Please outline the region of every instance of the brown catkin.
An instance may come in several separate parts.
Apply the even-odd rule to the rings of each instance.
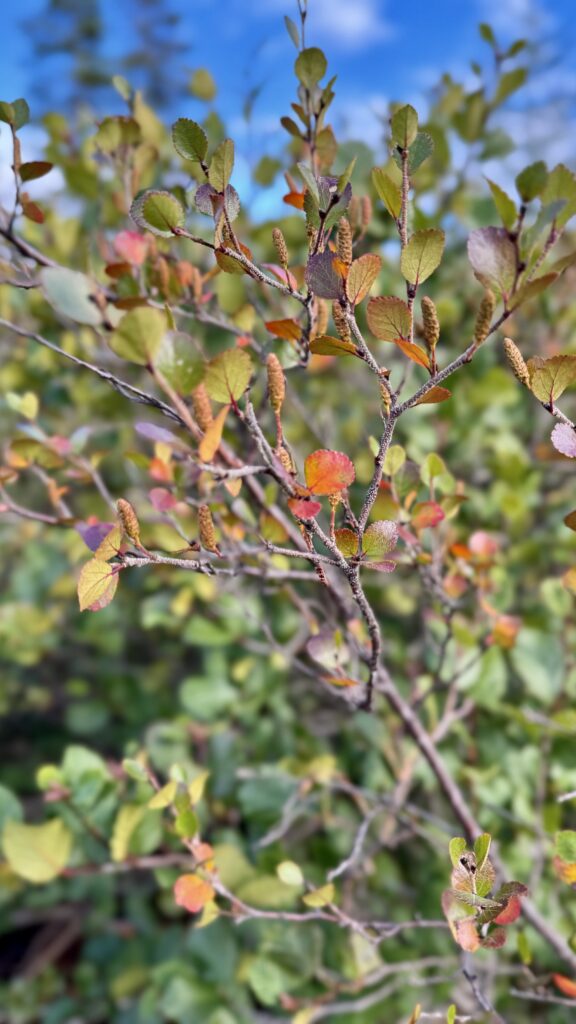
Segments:
[[[360,228],[361,224],[361,199],[357,196],[352,196],[347,211],[347,216],[350,224],[353,230]]]
[[[198,517],[199,537],[201,545],[205,550],[217,552],[218,548],[216,538],[216,533],[210,509],[208,505],[202,505],[198,507]]]
[[[291,456],[287,449],[283,446],[280,446],[275,453],[278,459],[286,472],[292,475],[295,475],[295,467]]]
[[[341,218],[338,225],[337,238],[337,250],[338,258],[347,265],[351,264],[353,258],[352,239],[352,233],[349,221],[345,218]]]
[[[273,241],[277,254],[279,262],[283,269],[288,269],[289,257],[287,245],[283,234],[280,228],[275,227],[272,232]]]
[[[366,230],[370,224],[373,210],[371,198],[366,195],[361,197],[361,221],[363,229]]]
[[[275,413],[280,414],[285,396],[286,385],[284,373],[278,357],[274,353],[270,353],[267,358],[267,368],[268,392],[271,406]]]
[[[496,299],[494,294],[491,290],[487,289],[484,294],[477,314],[474,332],[474,341],[477,346],[483,343],[489,333],[493,315],[496,305]]]
[[[325,334],[328,328],[329,316],[329,311],[328,304],[322,299],[316,299],[315,313],[314,332],[315,337],[319,337]]]
[[[140,546],[140,528],[137,516],[133,507],[129,501],[121,498],[117,501],[116,506],[119,520],[122,528],[127,537],[132,540],[135,545]]]
[[[191,285],[194,297],[197,303],[202,299],[202,275],[196,267],[192,267],[191,278]]]
[[[332,316],[338,334],[341,340],[348,342],[352,341],[350,329],[344,310],[338,301],[334,301],[332,304]]]
[[[210,400],[204,384],[200,384],[193,390],[192,398],[194,415],[197,422],[200,427],[204,432],[209,428],[213,421],[213,415]]]
[[[530,377],[527,365],[523,358],[521,353],[512,339],[506,337],[503,342],[506,358],[516,378],[526,387],[530,387]]]
[[[440,333],[440,327],[436,308],[433,300],[426,296],[421,299],[421,308],[423,320],[423,334],[426,345],[430,352],[434,351],[438,342]]]
[[[306,235],[307,233],[309,251],[312,252],[315,248],[318,236],[318,231],[312,224],[307,224],[306,229]]]

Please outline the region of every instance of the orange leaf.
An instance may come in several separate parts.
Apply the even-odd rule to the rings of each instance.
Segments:
[[[296,192],[292,191],[283,197],[283,201],[287,204],[291,205],[298,209],[303,210],[304,208],[304,192]]]
[[[445,388],[438,386],[432,388],[415,403],[415,405],[424,404],[437,404],[445,401],[451,397],[451,391]]]
[[[569,862],[562,860],[559,856],[554,856],[553,863],[554,871],[560,879],[568,884],[576,884],[576,863]]]
[[[503,910],[493,919],[493,923],[500,925],[506,925],[514,922],[521,915],[521,903],[519,897],[516,895],[512,895]]]
[[[361,684],[357,680],[350,678],[346,677],[332,676],[327,677],[323,677],[325,682],[335,686],[348,688],[346,687],[360,686]]]
[[[429,370],[430,368],[430,363],[428,355],[421,347],[413,343],[402,338],[395,339],[395,343],[406,356],[411,360]]]
[[[45,217],[44,213],[42,210],[37,204],[31,201],[22,202],[22,211],[25,217],[34,222],[40,224],[44,223]]]
[[[285,340],[294,341],[299,341],[302,333],[301,327],[295,319],[283,319],[281,320],[265,322],[265,326],[269,332],[275,336]]]
[[[455,939],[462,949],[468,952],[474,952],[480,947],[480,939],[473,918],[469,917],[460,920],[453,921]]]
[[[346,293],[349,300],[355,305],[361,302],[369,292],[382,266],[382,261],[380,255],[365,254],[353,261],[349,269],[346,284]]]
[[[445,514],[440,505],[432,501],[425,501],[416,504],[413,509],[411,523],[412,527],[417,530],[435,526],[445,518]]]
[[[177,879],[173,891],[176,904],[183,907],[191,913],[196,913],[201,910],[207,903],[214,899],[215,891],[211,884],[205,881],[199,876],[195,874],[186,874]]]
[[[230,406],[226,404],[208,427],[199,445],[199,455],[202,461],[209,463],[216,453],[220,445],[225,422]]]
[[[552,979],[557,988],[563,993],[568,996],[576,999],[576,981],[560,974],[553,974]]]
[[[307,486],[314,495],[330,495],[335,494],[345,489],[354,482],[355,476],[354,467],[348,456],[343,453],[327,450],[317,450],[306,458],[305,465],[305,477]]]

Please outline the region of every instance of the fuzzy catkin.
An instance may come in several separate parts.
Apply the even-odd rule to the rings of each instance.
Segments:
[[[372,217],[373,210],[371,198],[367,195],[361,197],[361,221],[363,229],[366,230],[370,224]]]
[[[438,342],[440,334],[440,327],[436,308],[432,299],[426,296],[421,299],[421,309],[423,320],[423,334],[428,350],[432,352],[434,351]]]
[[[349,324],[348,324],[344,310],[338,301],[334,301],[332,305],[332,315],[337,332],[341,340],[348,342],[352,341]]]
[[[210,509],[208,505],[201,505],[198,509],[198,522],[200,543],[205,550],[212,551],[217,551],[216,533]]]
[[[272,238],[279,262],[283,269],[288,269],[289,257],[286,241],[280,228],[275,227],[272,232]]]
[[[352,233],[349,221],[345,218],[341,218],[338,225],[337,240],[337,250],[338,258],[347,265],[351,264],[353,258],[352,237]]]
[[[284,446],[280,446],[275,453],[285,471],[291,475],[295,475],[295,467],[291,456],[287,449]]]
[[[530,377],[528,368],[518,348],[512,339],[506,337],[503,342],[506,358],[516,378],[526,387],[530,388]]]
[[[278,358],[274,353],[270,353],[267,358],[267,369],[268,391],[271,407],[276,414],[280,414],[285,396],[286,384],[283,370]]]
[[[329,317],[329,311],[327,303],[322,299],[316,299],[315,313],[314,334],[317,338],[323,335],[327,332]]]
[[[194,415],[197,422],[200,427],[204,432],[209,428],[213,421],[213,415],[210,400],[204,384],[200,384],[193,390],[192,398]]]
[[[134,508],[128,500],[122,498],[117,501],[116,506],[119,520],[122,528],[127,537],[131,540],[138,546],[140,545],[140,528],[137,516]]]
[[[493,315],[496,305],[496,299],[494,294],[491,290],[487,289],[484,294],[477,314],[474,332],[474,341],[477,346],[483,343],[489,333]]]

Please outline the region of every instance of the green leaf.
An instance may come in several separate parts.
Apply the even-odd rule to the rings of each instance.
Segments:
[[[27,124],[30,118],[30,111],[27,101],[22,98],[12,101],[11,107],[14,113],[14,120],[13,124],[16,130],[17,130]]]
[[[482,869],[487,859],[490,850],[491,842],[491,835],[487,833],[483,833],[474,841],[474,851],[476,858],[478,871]]]
[[[238,897],[247,903],[260,908],[275,909],[283,909],[293,907],[297,893],[294,886],[285,884],[275,875],[261,875],[249,879],[241,884],[235,891]]]
[[[69,318],[78,323],[94,326],[102,322],[102,314],[93,297],[97,290],[95,284],[85,275],[79,272],[62,267],[44,267],[40,272],[40,279],[45,297],[58,314]]]
[[[408,149],[415,140],[418,130],[418,116],[416,110],[410,105],[405,105],[393,114],[391,121],[391,127],[392,139],[395,145],[402,149]]]
[[[197,98],[207,102],[212,101],[216,95],[216,85],[212,75],[206,68],[197,68],[190,79],[189,88],[191,93]]]
[[[488,184],[492,193],[492,197],[498,213],[505,227],[510,230],[516,223],[518,212],[515,204],[508,194],[494,182],[487,178]]]
[[[159,190],[147,190],[136,197],[131,206],[130,215],[138,226],[149,231],[159,237],[169,238],[173,236],[174,230],[182,227],[185,219],[183,207],[172,193]]]
[[[160,349],[166,330],[166,315],[159,310],[147,306],[134,308],[125,314],[110,337],[108,342],[111,349],[120,357],[136,364],[145,366],[153,363]]]
[[[453,837],[449,843],[449,853],[452,864],[455,868],[459,866],[460,858],[467,848],[467,844],[466,839],[459,837]]]
[[[566,204],[556,218],[557,227],[563,227],[576,213],[576,176],[563,164],[558,164],[549,174],[541,198],[542,204],[547,205],[559,201],[564,200]]]
[[[576,862],[576,831],[572,830],[565,830],[556,832],[555,838],[556,852],[561,859],[572,864]]]
[[[54,819],[40,825],[28,825],[12,820],[7,822],[2,835],[2,848],[7,861],[14,873],[32,883],[39,884],[50,882],[63,872],[69,859],[72,846],[72,834],[60,819]]]
[[[127,775],[134,780],[140,782],[148,782],[148,777],[147,773],[141,762],[133,758],[127,758],[122,761],[122,768]]]
[[[415,172],[422,164],[427,159],[431,156],[434,150],[434,142],[432,136],[427,132],[418,132],[414,141],[409,148],[409,154],[408,169],[410,173]]]
[[[530,388],[539,400],[548,404],[552,403],[563,393],[565,389],[576,381],[576,355],[559,355],[546,360],[539,357],[535,357],[529,360],[527,364],[530,377]]]
[[[373,185],[379,197],[382,201],[388,211],[395,219],[399,218],[401,210],[401,193],[399,187],[385,171],[380,168],[373,168],[371,173]]]
[[[13,126],[15,125],[15,113],[13,105],[6,101],[0,101],[0,122]]]
[[[142,819],[146,811],[145,806],[138,804],[125,804],[119,810],[114,823],[110,847],[111,857],[114,862],[121,862],[128,856],[131,837]]]
[[[346,167],[344,171],[338,179],[337,188],[338,193],[341,194],[344,190],[351,179],[357,159],[357,157],[353,157]]]
[[[297,165],[300,173],[309,191],[318,204],[320,199],[318,183],[316,177],[311,169],[307,164],[301,162]]]
[[[302,871],[298,864],[293,861],[284,861],[277,865],[276,871],[277,875],[284,884],[296,887],[302,886],[304,881]]]
[[[206,156],[208,145],[207,135],[199,124],[189,118],[179,118],[172,126],[172,139],[174,147],[180,156],[191,161],[202,162]]]
[[[230,139],[225,139],[220,144],[215,151],[211,160],[208,175],[209,183],[219,192],[223,192],[228,184],[231,176],[234,165],[234,142]]]
[[[527,77],[527,69],[522,67],[504,73],[500,78],[493,102],[494,106],[500,104],[523,85]]]
[[[18,822],[22,820],[23,814],[22,806],[20,802],[10,789],[0,784],[0,835],[1,837],[5,824],[9,821],[14,821]]]
[[[122,75],[114,75],[111,79],[111,83],[118,93],[126,102],[130,101],[132,94],[132,90],[128,81]]]
[[[391,445],[387,451],[383,466],[383,471],[386,476],[394,476],[404,466],[406,459],[406,454],[404,448],[400,445]]]
[[[314,908],[320,908],[330,903],[334,902],[335,892],[335,888],[333,883],[329,883],[308,893],[302,897],[304,903],[308,906]]]
[[[324,75],[327,69],[327,61],[323,51],[315,47],[302,50],[295,62],[294,68],[296,76],[305,88],[312,90]]]
[[[412,235],[402,252],[400,265],[402,273],[406,280],[415,285],[422,283],[436,270],[441,261],[444,248],[445,233],[439,229],[427,229],[419,231]]]
[[[521,286],[514,294],[509,304],[510,310],[514,310],[520,305],[546,290],[558,278],[558,273],[554,272],[550,272],[532,280]]]
[[[336,530],[334,535],[337,548],[345,558],[350,558],[358,555],[358,536],[355,532],[348,528],[341,528]]]
[[[373,560],[379,561],[385,555],[389,553],[395,548],[398,538],[398,528],[395,522],[387,520],[380,520],[370,524],[366,530],[364,535],[362,548],[364,555]]]
[[[524,203],[531,201],[542,193],[545,187],[548,175],[547,167],[544,161],[537,161],[527,167],[517,175],[515,181],[518,192]]]
[[[457,1008],[455,1004],[451,1004],[448,1009],[446,1015],[446,1024],[454,1024],[456,1018]]]
[[[496,45],[496,39],[493,30],[489,24],[485,23],[480,23],[478,27],[479,32],[482,39],[494,48]]]
[[[167,332],[162,339],[154,360],[154,364],[174,389],[181,395],[189,395],[193,389],[201,383],[204,377],[205,364],[195,352],[190,336],[182,333]]]
[[[248,386],[252,372],[252,361],[248,352],[239,348],[235,348],[224,351],[207,364],[204,383],[209,396],[214,400],[225,404],[238,401]]]
[[[300,48],[300,40],[299,31],[295,23],[289,16],[285,15],[284,18],[285,25],[289,35],[297,50],[301,49]]]
[[[373,335],[379,339],[385,341],[393,342],[400,338],[409,339],[411,330],[411,314],[408,305],[402,300],[396,297],[380,296],[369,300],[367,307],[367,320],[369,328]]]

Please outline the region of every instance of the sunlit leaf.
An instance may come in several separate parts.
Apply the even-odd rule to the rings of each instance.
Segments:
[[[219,448],[221,441],[225,422],[231,405],[224,405],[217,415],[208,426],[200,442],[198,451],[200,458],[203,462],[210,463]]]
[[[107,342],[114,353],[120,357],[134,363],[145,366],[153,363],[160,350],[167,326],[165,315],[159,310],[147,306],[137,308],[125,313]]]
[[[83,566],[79,577],[77,590],[80,610],[100,610],[108,605],[114,597],[118,584],[118,574],[107,562],[94,558]]]
[[[442,386],[434,386],[420,398],[415,403],[415,405],[430,404],[438,404],[445,401],[451,397],[452,392]]]
[[[207,364],[204,383],[209,397],[215,401],[221,402],[226,404],[236,402],[242,395],[249,384],[252,372],[252,361],[248,352],[239,348],[225,350]]]
[[[294,68],[297,77],[302,84],[308,89],[312,89],[326,73],[327,63],[324,53],[318,47],[311,47],[301,51],[296,60]]]
[[[576,381],[576,355],[560,355],[547,359],[536,357],[530,359],[527,364],[530,377],[530,387],[534,394],[539,400],[548,404],[552,403],[561,396],[565,389]]]
[[[558,973],[552,974],[552,979],[557,988],[565,995],[576,1000],[576,981]]]
[[[346,293],[349,300],[353,305],[360,303],[368,294],[381,269],[382,261],[380,256],[371,254],[364,254],[351,263],[346,281]]]
[[[138,226],[160,237],[170,238],[174,235],[174,230],[182,227],[184,223],[184,210],[180,203],[172,193],[160,190],[148,190],[141,193],[134,199],[129,213]]]
[[[351,342],[344,341],[340,338],[327,335],[321,335],[310,342],[310,350],[312,354],[323,355],[333,355],[337,356],[348,355],[357,355],[357,347]]]
[[[292,341],[299,341],[302,334],[302,326],[294,319],[283,319],[281,320],[269,321],[265,322],[266,329],[273,335],[282,339]]]
[[[400,266],[403,275],[408,282],[417,285],[426,280],[437,268],[441,262],[445,238],[443,230],[433,228],[415,232],[408,241],[402,252]]]
[[[400,298],[384,296],[370,299],[367,308],[367,319],[369,328],[373,335],[382,341],[394,342],[399,338],[409,339],[411,330],[411,316],[409,306]]]
[[[355,478],[355,472],[354,467],[348,456],[343,453],[329,450],[317,450],[306,458],[305,465],[305,478],[307,486],[314,495],[328,495],[335,494],[345,489],[353,483]]]
[[[348,528],[341,528],[334,531],[335,541],[339,551],[347,558],[355,557],[358,553],[358,535]]]
[[[398,528],[395,522],[387,520],[380,520],[370,524],[364,533],[362,549],[364,554],[370,559],[378,561],[385,555],[391,552],[396,546],[398,539]]]
[[[372,171],[372,180],[375,190],[389,212],[394,218],[398,219],[401,211],[401,193],[399,187],[385,171],[380,168],[374,168]]]
[[[391,127],[392,139],[396,146],[402,149],[407,149],[414,141],[416,137],[418,129],[418,116],[416,111],[411,105],[405,105],[398,110],[391,118]]]
[[[320,908],[334,902],[335,888],[332,882],[327,884],[308,893],[302,897],[304,903],[308,906],[314,908]]]
[[[219,192],[223,192],[228,184],[234,167],[234,142],[230,139],[225,139],[220,144],[215,151],[211,159],[208,176],[209,183]]]
[[[419,346],[414,343],[401,338],[396,338],[395,343],[400,350],[412,361],[430,370],[430,359],[427,352]]]

